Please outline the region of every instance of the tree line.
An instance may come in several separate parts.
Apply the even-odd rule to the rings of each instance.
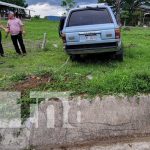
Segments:
[[[121,15],[119,16],[123,19],[126,19],[127,23],[127,24],[131,25],[135,25],[135,24],[137,21],[138,20],[142,19],[138,17],[142,16],[141,15],[141,10],[140,12],[138,8],[142,5],[150,2],[148,1],[150,0],[98,0],[98,3],[105,2],[112,6],[118,11],[115,11]]]
[[[112,6],[113,9],[116,14],[116,16],[120,22],[120,19],[126,21],[126,24],[131,25],[136,25],[137,23],[141,18],[140,18],[142,14],[140,13],[142,12],[137,9],[142,5],[147,3],[150,4],[149,0],[98,0],[98,3],[108,3],[108,5]],[[62,6],[66,8],[67,9],[69,9],[75,6],[76,4],[74,0],[62,0]]]
[[[122,20],[126,20],[126,23],[129,25],[135,25],[140,18],[138,17],[142,16],[141,11],[138,10],[139,6],[146,3],[150,4],[149,0],[98,0],[98,3],[108,3],[108,5],[112,6],[114,11],[116,14],[117,18],[121,19]],[[66,8],[66,10],[68,10],[76,5],[76,4],[75,0],[62,0],[61,3],[62,6]],[[26,0],[1,0],[1,1],[15,4],[23,7],[27,7],[28,6],[26,2]]]

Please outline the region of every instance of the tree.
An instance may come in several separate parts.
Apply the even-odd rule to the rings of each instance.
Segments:
[[[135,19],[136,19],[135,16],[137,9],[138,7],[139,9],[139,6],[149,1],[150,0],[98,0],[98,3],[102,3],[105,2],[114,7],[115,9],[116,15],[117,13],[117,18],[119,19],[122,14],[122,12],[124,12],[125,10],[126,14],[128,14],[128,19],[126,19],[128,24],[132,25]]]
[[[126,26],[127,19],[129,18],[129,14],[128,11],[123,10],[121,13],[121,19],[124,26]]]
[[[114,6],[116,2],[116,0],[98,0],[98,3],[107,3],[112,6]]]
[[[61,5],[61,6],[66,8],[67,11],[74,7],[76,3],[75,2],[74,0],[62,0]]]
[[[149,1],[147,0],[125,0],[125,5],[124,3],[123,10],[129,11],[128,12],[129,14],[128,23],[132,25],[132,24],[134,20],[135,15],[134,15],[136,12],[138,7],[139,9],[139,6]]]
[[[7,3],[10,3],[15,4],[19,6],[26,7],[28,6],[26,2],[26,0],[0,0]]]
[[[120,20],[121,10],[124,0],[98,0],[98,3],[108,3],[108,5],[112,6],[114,10],[116,17],[119,23],[120,23]]]

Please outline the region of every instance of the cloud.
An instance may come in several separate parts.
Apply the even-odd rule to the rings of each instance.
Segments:
[[[63,8],[60,6],[61,2],[61,0],[27,0],[28,4],[29,2],[29,7],[27,8],[34,10],[35,10],[35,12],[31,12],[32,17],[33,16],[38,15],[40,15],[41,18],[42,16],[42,18],[46,16],[60,16],[65,12],[64,8]],[[76,5],[82,4],[97,3],[97,0],[76,0],[74,1],[78,4]]]
[[[33,4],[29,6],[28,5],[28,9],[34,10],[36,12],[31,12],[31,16],[40,15],[41,18],[44,18],[46,16],[61,16],[65,11],[61,6],[57,5],[51,5],[48,3],[36,3],[38,4]]]
[[[61,0],[27,0],[27,2],[29,5],[39,3],[40,2],[45,3],[49,3],[53,5],[60,5],[61,4]],[[78,4],[83,3],[83,4],[92,3],[97,3],[98,0],[76,0],[74,1]]]

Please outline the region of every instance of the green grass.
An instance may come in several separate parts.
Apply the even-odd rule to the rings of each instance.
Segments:
[[[13,84],[25,78],[25,76],[32,75],[39,75],[43,74],[47,72],[51,74],[53,79],[53,82],[37,87],[37,90],[60,91],[73,91],[77,94],[83,94],[83,93],[91,95],[114,94],[122,93],[126,94],[149,93],[150,91],[150,28],[133,28],[129,31],[124,30],[122,31],[124,47],[125,47],[125,59],[122,63],[112,60],[108,61],[104,60],[102,61],[79,63],[81,62],[72,62],[69,60],[65,66],[61,67],[66,61],[68,57],[64,52],[62,43],[58,36],[57,30],[58,28],[58,23],[41,20],[34,21],[29,22],[25,22],[26,30],[26,34],[25,39],[36,43],[36,41],[42,40],[44,32],[46,32],[48,37],[48,42],[46,50],[34,49],[30,47],[28,49],[28,55],[25,57],[16,56],[13,47],[5,50],[7,58],[0,58],[0,62],[5,62],[2,64],[0,64],[0,89],[4,90],[8,88]],[[91,75],[93,78],[92,80],[88,80],[87,75]],[[57,44],[58,48],[54,48],[53,44]],[[10,38],[8,40],[10,43]],[[6,42],[6,39],[3,40]]]

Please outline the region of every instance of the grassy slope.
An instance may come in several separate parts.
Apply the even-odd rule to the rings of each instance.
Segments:
[[[48,90],[64,91],[69,90],[75,91],[77,93],[87,93],[92,95],[99,94],[108,94],[121,93],[134,94],[138,92],[143,93],[149,93],[150,91],[150,29],[139,28],[135,28],[130,31],[123,31],[123,40],[125,48],[125,60],[123,63],[112,61],[107,62],[105,61],[93,63],[87,63],[71,62],[70,60],[66,66],[55,73],[54,72],[67,60],[68,56],[64,52],[63,47],[61,41],[58,37],[57,32],[57,28],[58,24],[46,21],[32,21],[30,22],[26,22],[26,30],[27,34],[25,38],[34,41],[38,40],[43,38],[43,33],[47,31],[48,37],[48,43],[46,51],[29,49],[30,51],[26,57],[22,57],[16,56],[12,50],[6,50],[6,54],[8,57],[4,58],[0,58],[0,61],[4,61],[5,63],[0,65],[0,88],[6,88],[14,82],[23,79],[24,75],[35,74],[39,74],[42,72],[52,72],[54,78],[54,82],[43,86],[38,88],[41,90],[45,89]],[[89,74],[93,76],[93,80],[89,80],[85,77]],[[53,44],[58,44],[59,48],[54,48]]]

